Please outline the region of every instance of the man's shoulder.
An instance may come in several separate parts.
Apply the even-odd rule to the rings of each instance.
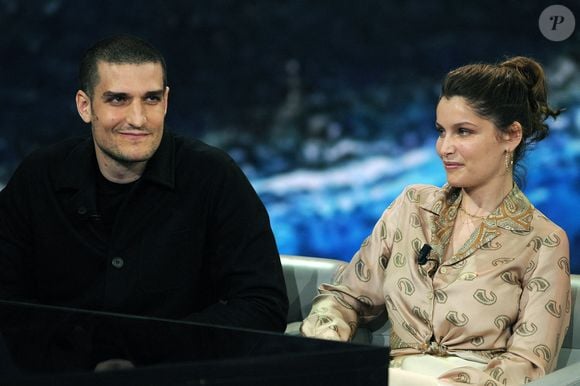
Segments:
[[[205,166],[208,163],[214,164],[231,165],[235,165],[234,160],[223,150],[202,141],[198,139],[186,137],[181,135],[174,135],[175,150],[178,161],[181,160],[186,161],[188,165],[193,165],[198,162],[204,162]]]
[[[62,179],[69,175],[70,170],[74,169],[83,164],[82,160],[88,157],[92,148],[92,143],[88,137],[82,138],[81,137],[67,139],[59,142],[43,146],[35,149],[25,156],[15,170],[9,180],[15,186],[29,185],[38,187],[39,185],[48,180],[53,181]]]
[[[79,150],[76,149],[90,149],[90,138],[86,137],[73,137],[54,143],[37,148],[28,154],[21,163],[20,167],[23,168],[43,168],[42,169],[55,167],[63,161],[70,161],[70,156]]]
[[[48,160],[52,160],[60,158],[66,158],[76,149],[80,146],[86,146],[90,140],[88,137],[73,137],[41,147],[32,151],[25,159],[29,161],[43,162]]]
[[[247,191],[246,189],[251,186],[247,177],[242,169],[232,157],[225,151],[200,140],[176,135],[173,139],[175,159],[175,178],[187,186],[190,184],[199,185],[203,184],[208,190],[211,190],[210,186],[220,186],[223,188],[226,184],[232,192],[238,192]]]

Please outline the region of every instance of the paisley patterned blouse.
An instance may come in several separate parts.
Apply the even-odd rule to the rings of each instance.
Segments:
[[[463,367],[444,373],[440,378],[452,383],[490,385],[519,385],[540,377],[553,369],[569,323],[571,303],[570,296],[569,245],[565,232],[536,209],[515,185],[499,207],[485,219],[455,255],[443,262],[442,257],[449,242],[462,195],[459,188],[412,185],[407,188],[387,209],[350,263],[333,284],[322,284],[311,312],[301,327],[302,335],[347,341],[352,337],[359,323],[371,320],[386,309],[392,324],[391,353],[394,357],[411,354],[452,355],[487,364],[486,370]],[[418,265],[420,250],[425,243],[432,247],[427,264]]]

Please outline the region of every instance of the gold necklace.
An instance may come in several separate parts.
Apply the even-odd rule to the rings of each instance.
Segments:
[[[468,216],[472,218],[483,220],[484,220],[490,215],[486,216],[480,216],[474,215],[468,212],[460,205],[458,206],[459,210],[466,214]]]

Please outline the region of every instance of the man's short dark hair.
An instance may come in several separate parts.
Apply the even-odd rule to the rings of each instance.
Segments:
[[[79,75],[80,89],[92,98],[95,86],[99,82],[98,63],[100,61],[108,63],[123,64],[131,64],[160,63],[163,71],[163,87],[167,87],[166,63],[161,53],[149,43],[139,38],[129,35],[116,35],[96,42],[92,47],[87,50],[80,63],[79,70]]]

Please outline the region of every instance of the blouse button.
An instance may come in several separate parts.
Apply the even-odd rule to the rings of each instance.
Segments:
[[[122,268],[124,266],[124,262],[123,258],[119,257],[116,257],[112,259],[112,262],[111,262],[114,267],[118,269]]]
[[[445,267],[441,267],[440,269],[440,273],[445,274],[447,272],[447,268]]]

